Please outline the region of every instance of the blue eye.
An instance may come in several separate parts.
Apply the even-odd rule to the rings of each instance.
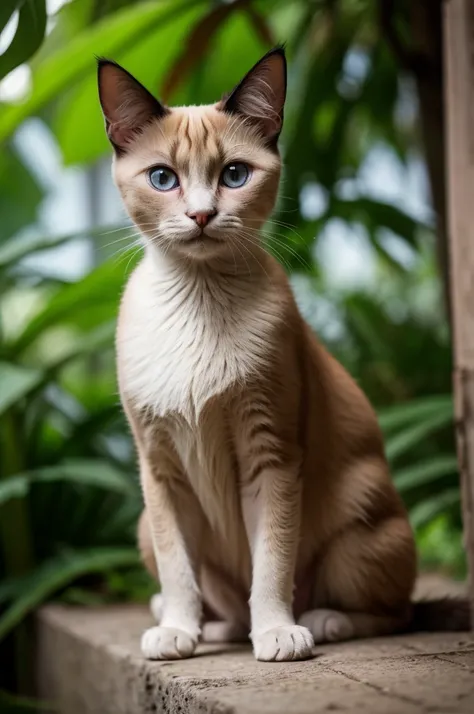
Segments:
[[[179,186],[179,181],[177,175],[170,169],[166,167],[155,167],[150,169],[148,175],[150,184],[159,191],[169,191]]]
[[[248,166],[244,163],[236,162],[237,163],[232,163],[225,167],[221,175],[221,181],[227,188],[238,188],[244,185],[248,180],[250,176],[250,171]]]

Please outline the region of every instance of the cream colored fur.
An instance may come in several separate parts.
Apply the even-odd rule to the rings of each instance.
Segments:
[[[284,97],[284,60],[281,51],[265,57],[262,66],[246,78],[229,104],[166,110],[154,107],[144,124],[142,107],[151,101],[113,64],[101,68],[101,96],[111,138],[117,149],[113,173],[127,209],[144,236],[145,255],[131,277],[122,300],[117,341],[120,392],[137,447],[145,504],[139,530],[140,549],[147,566],[161,581],[161,595],[152,602],[158,625],[143,634],[142,653],[153,659],[191,656],[200,637],[219,640],[251,637],[258,660],[289,660],[310,657],[313,643],[394,631],[408,623],[416,566],[413,539],[403,506],[390,480],[376,417],[363,394],[342,367],[322,348],[299,314],[284,271],[261,245],[258,230],[271,213],[277,194],[280,166],[274,135],[281,123]],[[179,175],[180,188],[160,194],[147,182],[146,171],[157,163],[167,165]],[[251,178],[241,189],[227,189],[218,181],[225,164],[238,161],[250,164]],[[191,217],[195,212],[216,212],[202,233]],[[137,129],[130,135],[133,91],[137,108]],[[259,109],[271,102],[271,121],[261,121]],[[120,123],[120,93],[125,91],[126,107],[123,127]]]

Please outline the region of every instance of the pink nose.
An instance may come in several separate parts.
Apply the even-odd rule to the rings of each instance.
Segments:
[[[207,225],[207,224],[212,217],[216,215],[217,211],[210,211],[208,212],[199,212],[191,214],[187,214],[190,218],[196,222],[198,226],[202,228]]]

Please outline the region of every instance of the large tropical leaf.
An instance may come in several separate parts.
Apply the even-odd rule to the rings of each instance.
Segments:
[[[379,424],[384,431],[388,433],[396,429],[418,421],[435,414],[443,414],[447,421],[453,417],[453,405],[451,395],[436,395],[425,397],[389,407],[378,411]]]
[[[8,607],[0,618],[0,640],[4,638],[26,615],[37,607],[45,600],[78,578],[87,574],[136,565],[138,561],[138,554],[135,548],[96,548],[91,550],[65,552],[42,563],[27,577],[15,581],[10,591],[17,593],[14,602]]]
[[[43,196],[43,191],[36,179],[27,168],[15,150],[10,146],[3,146],[0,156],[0,250],[4,241],[12,236],[22,228],[34,221],[38,206]]]
[[[4,714],[33,714],[35,711],[38,714],[43,714],[46,712],[54,712],[55,708],[52,703],[24,697],[12,695],[10,693],[0,690],[0,711]]]
[[[457,459],[453,453],[448,455],[439,455],[413,464],[402,469],[398,469],[394,475],[394,482],[399,492],[403,494],[413,489],[429,484],[435,487],[437,481],[447,476],[455,474],[458,469]]]
[[[76,164],[90,162],[102,154],[110,151],[110,145],[107,139],[97,93],[97,80],[95,72],[89,72],[79,84],[62,98],[55,112],[52,127],[58,139],[66,164]],[[189,3],[178,13],[171,12],[138,42],[114,52],[113,58],[133,74],[156,95],[165,72],[179,50],[189,26],[194,24],[202,9],[199,5]],[[87,141],[83,141],[84,126],[87,126]],[[160,50],[157,54],[157,46]]]
[[[181,2],[168,0],[160,2],[143,2],[118,11],[114,15],[106,17],[91,27],[86,28],[66,46],[45,59],[33,72],[33,90],[24,102],[4,109],[0,118],[0,142],[10,135],[23,120],[39,111],[60,92],[88,74],[92,75],[95,70],[95,56],[100,55],[115,56],[153,32],[158,25],[180,15],[186,7],[197,4],[203,0],[188,0]]]
[[[28,324],[11,349],[16,354],[26,349],[40,335],[46,330],[61,323],[87,324],[88,330],[96,327],[106,320],[110,320],[116,311],[121,290],[126,278],[126,270],[131,269],[138,259],[138,253],[132,253],[127,263],[111,261],[101,265],[80,281],[74,284],[66,285],[54,294],[47,304]]]
[[[451,413],[440,411],[431,414],[415,424],[409,426],[387,439],[386,444],[386,453],[389,461],[393,461],[407,453],[422,440],[451,423],[452,417]]]
[[[173,64],[162,85],[162,95],[164,100],[168,102],[176,88],[186,80],[189,72],[197,66],[208,51],[215,35],[220,28],[224,26],[230,15],[244,5],[248,5],[248,0],[236,0],[232,3],[222,4],[213,7],[193,25],[183,44],[183,48],[179,56]]]
[[[2,0],[0,7],[0,33],[2,32],[5,26],[10,19],[14,12],[16,10],[20,7],[24,0]]]
[[[0,79],[16,67],[30,59],[31,57],[40,47],[44,37],[46,29],[46,4],[45,0],[24,0],[19,6],[19,18],[16,32],[11,43],[4,53],[0,57]],[[11,3],[7,1],[7,5],[10,7]]]
[[[62,245],[77,236],[26,236],[21,239],[15,237],[0,245],[0,270],[4,270],[24,258],[33,254],[38,251],[49,250]]]
[[[410,520],[414,528],[421,528],[435,519],[439,514],[455,507],[459,507],[460,503],[460,493],[459,488],[452,488],[436,493],[430,497],[424,499],[410,510]]]
[[[57,482],[76,483],[80,485],[92,486],[127,495],[136,495],[137,491],[132,481],[123,473],[106,461],[95,459],[69,459],[55,466],[35,470],[26,473],[16,474],[0,482],[0,506],[13,498],[21,498],[27,495],[32,484],[37,484]]]
[[[0,415],[25,396],[27,393],[38,385],[42,378],[43,374],[39,369],[28,368],[6,362],[0,362]]]

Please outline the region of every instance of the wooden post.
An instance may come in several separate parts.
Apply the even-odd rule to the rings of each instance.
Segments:
[[[448,215],[450,258],[451,262],[450,280],[454,337],[454,383],[458,454],[462,488],[464,539],[469,571],[469,591],[473,616],[472,621],[474,630],[474,0],[444,0],[445,107],[447,126]]]

